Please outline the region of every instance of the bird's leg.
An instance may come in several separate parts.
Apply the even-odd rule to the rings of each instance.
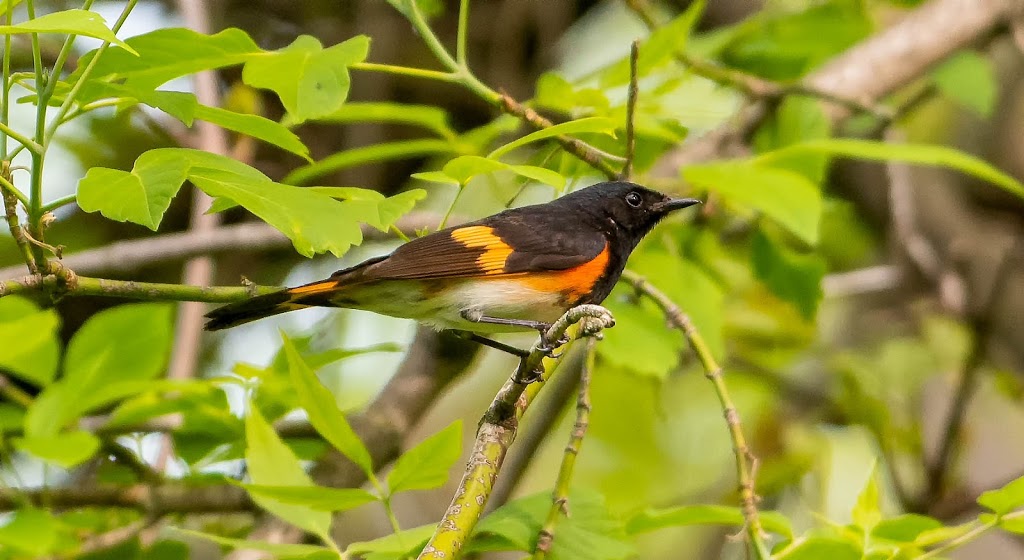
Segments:
[[[455,335],[465,339],[473,341],[485,346],[513,355],[522,359],[529,356],[529,351],[525,350],[506,344],[494,340],[468,331],[450,331]]]
[[[483,315],[479,310],[469,309],[461,311],[460,315],[468,321],[479,323],[518,327],[536,330],[539,332],[542,342],[539,348],[546,356],[553,358],[560,357],[554,353],[556,349],[568,342],[568,335],[563,335],[560,339],[549,344],[546,340],[547,331],[551,328],[551,324],[539,321],[529,320],[500,318]]]

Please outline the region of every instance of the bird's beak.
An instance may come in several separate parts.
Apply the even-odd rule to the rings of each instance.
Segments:
[[[702,201],[692,198],[675,198],[653,205],[653,209],[657,212],[667,213],[676,210],[684,208],[701,203]]]

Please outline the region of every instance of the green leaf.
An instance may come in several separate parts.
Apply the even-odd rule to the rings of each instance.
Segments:
[[[394,123],[420,127],[435,133],[440,137],[447,140],[454,140],[455,132],[449,124],[447,112],[438,107],[427,105],[416,105],[382,102],[348,102],[333,113],[316,118],[320,122],[343,124],[363,122]]]
[[[741,527],[746,523],[741,509],[737,507],[714,505],[691,505],[666,508],[650,508],[636,515],[627,522],[626,531],[631,534],[639,534],[670,527],[696,525],[721,525]],[[783,536],[787,539],[793,539],[793,531],[790,521],[782,513],[770,511],[760,511],[760,519],[765,529]]]
[[[496,159],[517,148],[530,143],[559,136],[586,133],[598,133],[615,137],[616,124],[614,120],[606,117],[589,117],[554,125],[532,133],[517,139],[494,150],[486,157],[490,159]]]
[[[756,275],[776,296],[794,304],[806,320],[813,320],[823,295],[821,284],[826,272],[826,266],[822,258],[815,253],[800,254],[771,239],[759,229],[752,238],[751,247],[753,268]]]
[[[822,109],[820,101],[814,98],[801,96],[786,96],[755,133],[753,143],[757,152],[762,153],[781,148],[805,141],[822,139],[830,137],[831,126]],[[772,166],[788,169],[803,175],[816,184],[820,184],[824,179],[828,164],[828,156],[821,154],[799,154],[789,159],[774,162]]]
[[[472,155],[467,155],[454,158],[445,164],[442,170],[444,174],[450,177],[462,185],[467,184],[470,179],[478,175],[500,171],[509,169],[509,165],[496,160]]]
[[[78,9],[50,13],[15,25],[0,25],[0,35],[6,35],[30,33],[55,33],[86,36],[98,39],[118,45],[134,55],[139,54],[124,42],[117,38],[113,31],[107,27],[102,17],[94,12]]]
[[[60,524],[49,512],[29,507],[16,511],[13,516],[4,526],[0,527],[0,549],[8,548],[36,558],[45,557],[55,550],[58,540]]]
[[[304,361],[289,338],[281,332],[288,365],[289,377],[298,399],[298,403],[305,409],[314,428],[335,448],[363,470],[372,481],[375,477],[371,458],[368,450],[351,427],[337,405],[334,396],[322,385],[314,372]]]
[[[441,171],[429,171],[427,172],[421,172],[412,174],[411,177],[419,180],[453,185],[457,186],[461,185],[458,180],[453,178]]]
[[[847,139],[825,139],[794,144],[788,147],[761,155],[756,158],[757,162],[773,164],[777,161],[801,153],[823,153],[861,159],[884,161],[902,161],[918,164],[940,166],[958,170],[989,182],[1024,199],[1024,186],[1015,179],[984,161],[959,150],[944,146],[921,144],[894,144],[867,140]]]
[[[1016,512],[1000,518],[999,525],[1000,528],[1006,531],[1018,534],[1024,534],[1024,512]]]
[[[685,167],[682,171],[683,177],[693,184],[718,194],[728,204],[761,212],[810,245],[817,244],[819,223],[822,212],[822,198],[820,190],[802,175],[786,170],[759,164],[745,160],[733,160]],[[768,156],[762,156],[755,161],[760,161]],[[786,148],[775,153],[792,149]]]
[[[349,555],[357,555],[364,560],[395,560],[408,558],[416,556],[436,530],[436,524],[430,524],[387,535],[383,537],[369,541],[353,542],[346,548],[345,553]]]
[[[33,438],[54,436],[67,424],[93,408],[117,398],[142,391],[150,384],[152,379],[162,374],[170,352],[172,332],[172,307],[164,302],[122,305],[102,311],[92,317],[81,327],[68,344],[63,377],[40,394],[27,413],[25,420],[26,436]]]
[[[877,470],[877,463],[873,463],[869,472],[868,478],[864,487],[859,494],[851,513],[851,517],[854,524],[863,529],[865,533],[869,533],[882,519],[882,514],[880,504]]]
[[[851,541],[837,537],[824,535],[798,539],[792,547],[786,547],[785,552],[772,555],[779,560],[862,560],[863,553],[862,549]]]
[[[997,98],[997,79],[993,65],[989,59],[973,51],[962,51],[948,58],[932,72],[932,78],[941,92],[983,117],[991,117]]]
[[[323,194],[334,199],[348,201],[356,210],[361,217],[362,221],[381,231],[387,231],[401,217],[413,209],[417,202],[425,198],[427,194],[423,189],[413,189],[388,197],[374,190],[351,187],[309,187],[309,190]]]
[[[977,527],[976,521],[969,521],[969,522],[954,526],[940,527],[933,529],[924,530],[915,538],[913,542],[915,546],[923,547],[930,546],[947,541],[958,538],[968,533]]]
[[[253,484],[263,486],[283,486],[314,487],[313,483],[302,467],[292,451],[281,439],[255,406],[250,402],[249,408],[245,421],[246,447],[245,456],[248,472]],[[326,542],[331,542],[330,532],[331,516],[329,512],[317,511],[307,506],[286,503],[270,498],[265,498],[254,494],[253,499],[261,507],[278,517],[302,529],[318,536]]]
[[[243,81],[251,86],[275,91],[292,118],[299,122],[332,114],[340,108],[347,98],[350,85],[348,66],[366,59],[370,40],[365,36],[357,36],[331,47],[324,49],[319,41],[312,36],[301,35],[291,45],[272,53],[266,53],[247,62],[243,70]]]
[[[7,370],[12,374],[38,387],[43,387],[50,384],[55,376],[60,355],[60,344],[58,338],[58,331],[60,319],[54,309],[41,310],[34,303],[19,297],[10,296],[0,299],[0,340],[8,341],[0,355],[0,368]]]
[[[411,449],[402,454],[387,477],[387,482],[390,494],[412,490],[438,488],[447,481],[451,467],[461,454],[462,440],[462,420],[457,420],[441,431],[427,438]]]
[[[304,506],[317,510],[336,512],[347,511],[368,503],[379,501],[378,497],[368,491],[358,488],[334,488],[318,486],[266,486],[246,484],[242,486],[252,495],[284,503]]]
[[[72,431],[50,436],[28,437],[15,439],[16,447],[37,457],[56,464],[64,468],[70,468],[80,464],[92,457],[98,450],[100,446],[100,440],[91,433],[83,431]]]
[[[92,166],[79,182],[77,203],[84,212],[99,212],[107,218],[118,221],[128,221],[145,226],[154,231],[158,229],[164,214],[186,178],[189,167],[187,161],[161,150],[152,150],[142,154],[136,161],[131,172]]]
[[[295,544],[275,543],[253,540],[228,538],[206,533],[172,527],[171,531],[180,535],[192,537],[210,541],[232,549],[245,550],[256,550],[270,553],[278,558],[304,558],[313,554],[324,553],[333,553],[329,548],[306,544]]]
[[[553,187],[560,192],[565,188],[567,178],[556,172],[542,167],[527,165],[510,165],[509,169],[516,174],[539,182]]]
[[[882,520],[875,525],[870,534],[874,538],[883,539],[903,543],[913,543],[924,532],[940,528],[943,526],[941,522],[933,518],[917,514],[903,514],[896,517]]]
[[[298,185],[306,184],[319,177],[345,169],[371,163],[379,163],[401,159],[450,154],[456,150],[448,140],[421,139],[379,143],[338,152],[311,164],[297,168],[288,174],[282,181],[287,184]]]
[[[125,85],[151,91],[173,79],[204,71],[240,64],[263,52],[243,30],[230,28],[213,35],[206,35],[182,28],[165,28],[130,38],[125,42],[138,53],[137,57],[124,50],[116,49],[107,50],[93,68],[89,82],[98,82],[102,79],[124,79]],[[83,56],[69,81],[73,83],[79,79],[84,68],[88,67],[97,51],[92,51]]]
[[[79,188],[94,194],[101,192],[106,196],[93,198],[101,200],[107,214],[121,215],[116,196],[97,174],[134,185],[154,201],[159,197],[170,198],[179,188],[186,177],[214,198],[225,198],[244,207],[289,237],[298,252],[307,256],[328,251],[340,257],[351,245],[362,242],[358,205],[337,201],[316,192],[274,182],[252,167],[226,157],[197,150],[177,148],[163,148],[147,151],[136,162],[136,169],[152,167],[162,172],[131,173],[94,167]],[[155,214],[146,209],[147,215],[134,217],[141,222]],[[167,202],[161,202],[159,212],[166,210]],[[94,208],[86,203],[86,209]]]
[[[998,515],[1003,515],[1013,510],[1024,506],[1024,475],[999,489],[987,491],[981,494],[977,501],[981,505],[991,510]]]
[[[253,137],[276,146],[299,156],[308,161],[313,161],[309,156],[309,150],[295,134],[279,123],[259,115],[239,113],[205,105],[198,105],[195,111],[195,118],[213,123],[226,129]]]
[[[571,490],[568,501],[569,516],[560,519],[549,556],[553,560],[622,560],[635,557],[636,549],[623,527],[622,523],[609,512],[603,496],[591,489],[578,488]],[[543,492],[516,500],[502,506],[483,519],[477,526],[475,537],[466,547],[466,553],[486,548],[477,544],[481,536],[492,537],[491,542],[483,541],[487,550],[515,550],[533,552],[538,535],[551,507],[551,492]]]

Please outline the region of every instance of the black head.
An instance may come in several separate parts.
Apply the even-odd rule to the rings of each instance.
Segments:
[[[598,219],[603,229],[608,228],[632,240],[634,245],[663,218],[673,211],[701,203],[698,199],[686,198],[673,198],[658,192],[633,183],[622,181],[611,181],[596,184],[572,193],[558,200],[571,204]]]

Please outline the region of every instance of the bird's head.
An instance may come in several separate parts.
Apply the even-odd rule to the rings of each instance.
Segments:
[[[671,212],[697,204],[702,201],[691,198],[675,198],[633,183],[622,181],[611,181],[596,184],[565,196],[562,200],[572,198],[574,204],[590,213],[607,225],[611,226],[630,237],[637,242],[645,235],[663,218]]]

